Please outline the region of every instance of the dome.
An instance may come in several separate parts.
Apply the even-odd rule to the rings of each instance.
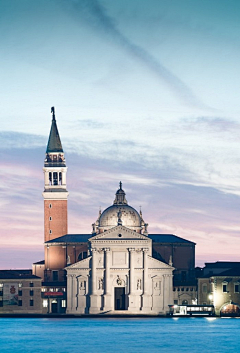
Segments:
[[[96,225],[99,231],[102,232],[118,225],[122,225],[126,227],[141,233],[144,223],[143,218],[142,220],[142,215],[137,212],[133,207],[129,206],[126,199],[124,190],[122,188],[122,183],[120,182],[113,205],[104,210],[103,213],[100,213]]]
[[[99,221],[99,228],[104,227],[102,228],[108,229],[117,226],[121,221],[121,225],[122,225],[129,228],[137,230],[137,229],[141,229],[141,219],[139,213],[132,207],[126,204],[120,205],[114,204],[106,209],[101,215]]]

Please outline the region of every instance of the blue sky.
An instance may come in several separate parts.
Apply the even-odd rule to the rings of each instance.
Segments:
[[[144,218],[149,224],[149,231],[153,233],[173,233],[196,243],[197,264],[218,260],[239,260],[240,159],[239,144],[240,122],[239,93],[240,62],[240,25],[239,21],[240,3],[236,1],[171,1],[151,0],[147,1],[73,0],[12,0],[0,2],[0,63],[1,129],[0,133],[2,162],[0,194],[1,214],[1,267],[29,267],[32,261],[41,260],[43,255],[43,202],[41,194],[43,189],[43,176],[42,169],[51,120],[50,107],[55,106],[58,125],[68,165],[69,215],[69,233],[90,232],[92,222],[97,218],[99,205],[103,208],[112,203],[120,179],[130,204],[137,209],[142,206]],[[8,257],[6,249],[11,251],[12,256]]]

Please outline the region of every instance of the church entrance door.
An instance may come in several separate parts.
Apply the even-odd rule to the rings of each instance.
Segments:
[[[115,310],[126,310],[125,305],[125,287],[115,287]]]
[[[53,313],[57,313],[58,311],[58,305],[56,300],[53,300],[51,306],[51,310],[52,308],[51,312]]]

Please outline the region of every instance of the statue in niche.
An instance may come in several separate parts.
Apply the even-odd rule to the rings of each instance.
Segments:
[[[141,290],[141,279],[138,279],[137,282],[137,290]]]
[[[117,285],[121,286],[119,285],[122,285],[122,281],[119,276],[118,274],[117,277],[116,283],[117,281]]]
[[[100,278],[98,282],[98,289],[101,290],[103,289],[103,278]]]
[[[70,265],[71,263],[70,256],[68,254],[67,259],[67,265]]]
[[[85,281],[81,281],[80,284],[80,290],[84,290],[85,288]]]

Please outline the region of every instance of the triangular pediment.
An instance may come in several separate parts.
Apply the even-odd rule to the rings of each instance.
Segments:
[[[77,269],[88,268],[90,267],[90,259],[93,257],[91,256],[90,256],[86,258],[73,264],[66,267],[65,270],[73,269]]]
[[[172,270],[175,268],[171,266],[170,265],[163,262],[150,256],[148,256],[148,264],[149,268],[155,268],[168,269]]]
[[[96,235],[89,239],[89,241],[104,240],[147,240],[151,241],[151,239],[144,235],[138,233],[124,226],[118,226],[114,227],[102,233]]]

